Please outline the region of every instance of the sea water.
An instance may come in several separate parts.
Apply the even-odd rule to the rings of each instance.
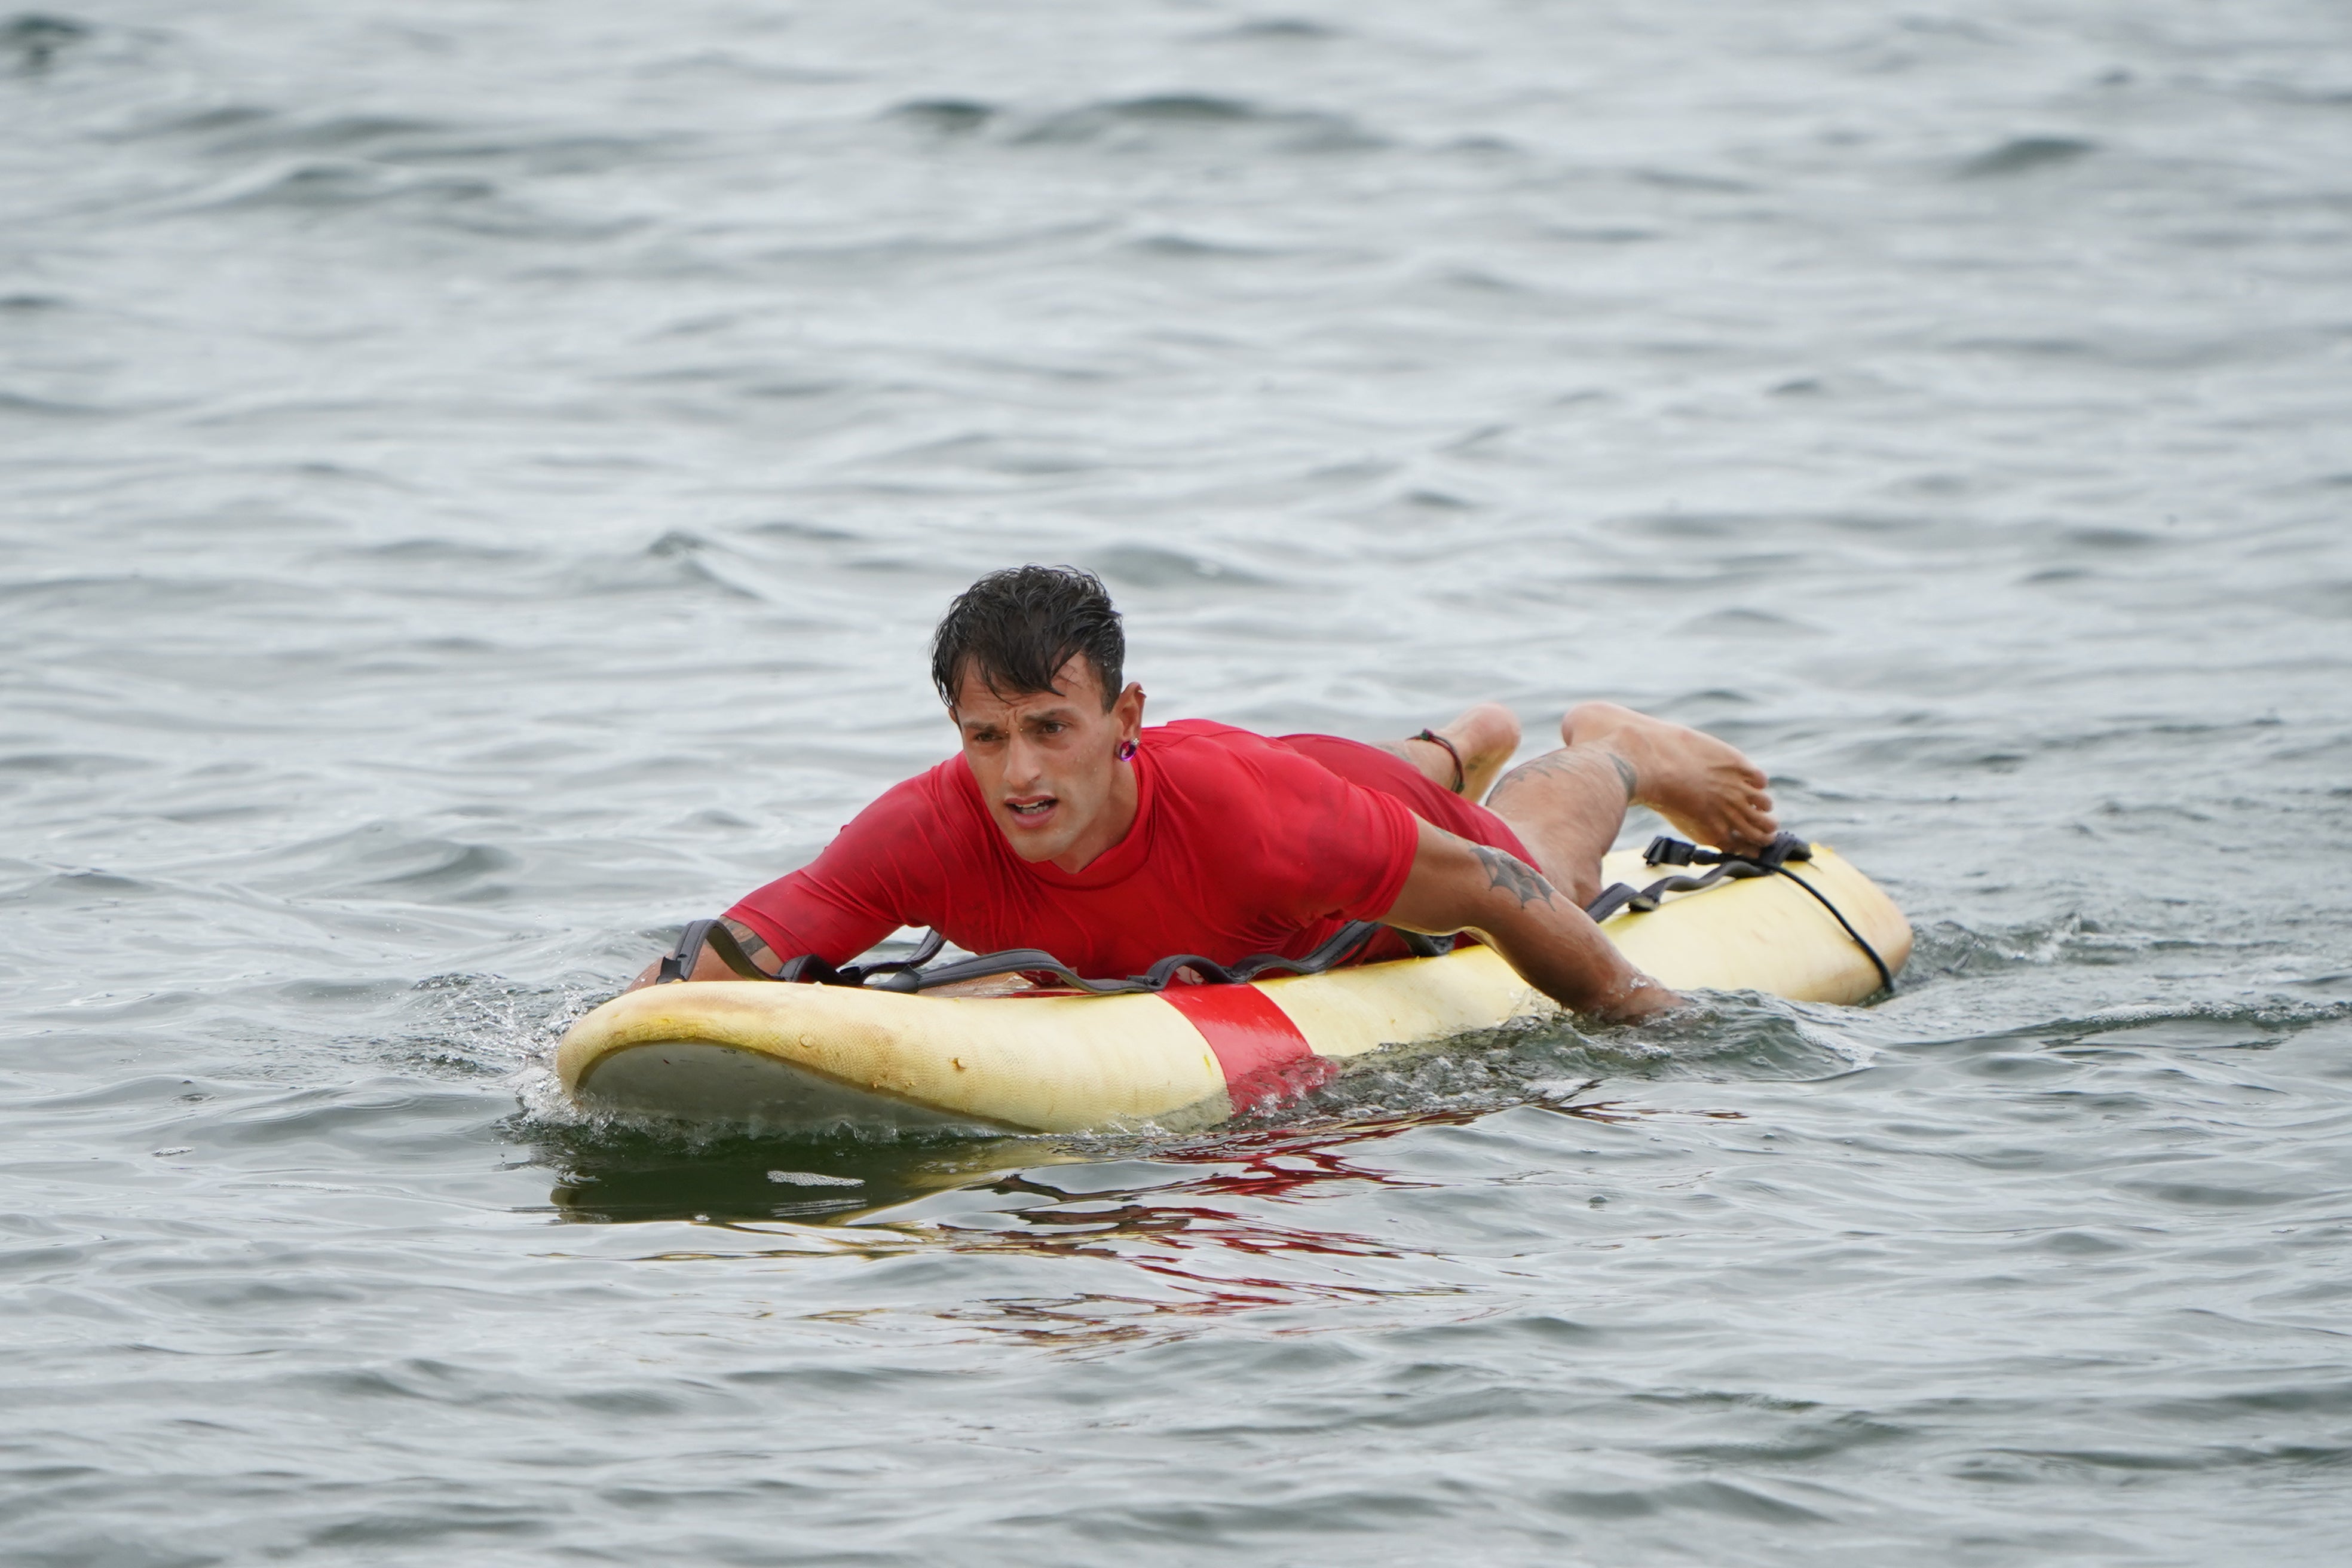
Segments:
[[[2352,1490],[2352,13],[2320,0],[1936,4],[1130,3],[67,0],[0,26],[0,1554],[13,1563],[2319,1563],[2343,1561]],[[984,570],[1029,560],[1092,566],[1118,595],[1151,715],[1392,737],[1496,698],[1540,745],[1571,702],[1612,698],[1729,737],[1769,770],[1783,817],[1880,879],[1919,936],[1895,994],[1864,1011],[1726,995],[1654,1030],[1548,1028],[1392,1064],[1281,1115],[1208,1135],[875,1145],[666,1134],[574,1114],[548,1079],[551,1042],[695,917],[800,863],[877,791],[947,753],[923,643],[946,599]]]

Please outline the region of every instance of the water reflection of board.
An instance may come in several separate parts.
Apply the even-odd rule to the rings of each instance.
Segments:
[[[1175,987],[1158,994],[950,996],[741,981],[663,984],[620,995],[588,1015],[563,1039],[556,1065],[566,1089],[585,1107],[783,1131],[1074,1131],[1129,1125],[1199,1126],[1301,1093],[1338,1074],[1349,1059],[1388,1047],[1448,1038],[1555,1009],[1489,949],[1466,946],[1449,954],[1227,986]],[[1757,990],[1797,1000],[1857,1003],[1881,984],[1869,957],[1811,893],[1776,875],[1665,896],[1654,912],[1622,911],[1601,928],[1640,967],[1675,989]],[[1911,948],[1908,922],[1883,891],[1832,851],[1821,847],[1791,870],[1828,900],[1898,970]],[[1603,879],[1650,880],[1636,854],[1611,856]]]

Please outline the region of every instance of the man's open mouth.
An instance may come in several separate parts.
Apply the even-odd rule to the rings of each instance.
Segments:
[[[1047,797],[1027,801],[1009,800],[1005,802],[1007,808],[1016,818],[1024,819],[1041,818],[1058,804],[1057,797]]]

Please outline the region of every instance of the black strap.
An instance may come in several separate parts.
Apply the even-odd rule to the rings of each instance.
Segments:
[[[1701,877],[1668,876],[1639,889],[1622,882],[1610,885],[1585,910],[1597,924],[1626,908],[1643,914],[1656,910],[1664,894],[1694,892],[1713,886],[1723,880],[1752,878],[1770,874],[1769,869],[1740,861],[1729,861]]]
[[[844,984],[861,984],[874,976],[885,974],[895,976],[918,971],[936,958],[945,946],[945,938],[940,931],[931,929],[921,941],[913,954],[904,960],[850,966],[840,972]],[[885,982],[885,989],[899,989]]]
[[[1345,926],[1310,953],[1297,959],[1276,953],[1254,954],[1229,966],[1198,954],[1177,954],[1162,958],[1143,973],[1115,980],[1084,977],[1044,950],[1016,948],[919,971],[905,970],[882,983],[882,989],[914,992],[1009,973],[1048,973],[1069,988],[1099,994],[1151,993],[1165,990],[1182,970],[1192,970],[1206,984],[1243,984],[1268,973],[1308,974],[1324,972],[1353,957],[1383,929],[1373,921],[1353,921]],[[1410,948],[1425,956],[1447,950],[1438,940],[1400,931]]]
[[[946,943],[939,931],[930,931],[909,959],[835,968],[815,955],[796,956],[773,973],[760,970],[720,921],[698,920],[687,924],[676,950],[662,961],[656,983],[689,978],[706,945],[742,978],[858,986],[882,976],[875,988],[908,994],[1010,973],[1049,973],[1068,988],[1098,994],[1150,993],[1166,989],[1187,968],[1210,984],[1241,984],[1268,973],[1310,974],[1323,972],[1352,959],[1385,928],[1371,921],[1350,921],[1307,955],[1296,959],[1272,952],[1251,955],[1229,966],[1198,954],[1177,954],[1161,959],[1143,973],[1116,980],[1084,977],[1050,953],[1039,949],[1007,950],[927,968]],[[1395,932],[1417,956],[1435,956],[1451,950],[1451,941],[1399,930]]]
[[[1629,908],[1639,913],[1656,910],[1661,894],[1696,891],[1722,880],[1778,874],[1796,882],[1826,909],[1876,968],[1884,989],[1893,989],[1893,973],[1874,947],[1817,887],[1787,868],[1786,861],[1810,862],[1811,847],[1794,834],[1784,831],[1753,855],[1740,855],[1706,848],[1664,835],[1654,837],[1643,857],[1648,866],[1706,864],[1717,868],[1704,877],[1668,876],[1638,891],[1626,883],[1611,884],[1585,910],[1597,924]]]
[[[674,950],[661,960],[656,984],[691,979],[705,947],[719,956],[733,973],[746,980],[815,983],[856,985],[875,975],[916,970],[936,957],[946,941],[936,930],[928,933],[910,958],[837,969],[812,953],[795,956],[772,973],[763,970],[751,959],[723,920],[705,919],[688,921]]]
[[[768,973],[754,963],[722,920],[706,919],[688,922],[675,949],[662,959],[656,984],[690,979],[706,947],[719,957],[734,973],[750,980],[779,980],[804,978],[805,970],[796,973],[793,965],[822,962],[812,959],[795,959],[777,973]]]
[[[1880,976],[1883,989],[1892,990],[1894,984],[1893,976],[1887,965],[1874,949],[1832,903],[1812,884],[1781,866],[1772,868],[1803,888],[1826,909],[1871,961]]]

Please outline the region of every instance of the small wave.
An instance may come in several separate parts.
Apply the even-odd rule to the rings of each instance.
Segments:
[[[502,879],[520,863],[516,855],[499,847],[413,832],[394,821],[379,821],[284,847],[268,856],[275,870],[264,875],[295,875],[305,896],[364,900],[388,897],[441,904],[500,901],[511,894],[511,885]]]
[[[877,236],[836,242],[798,242],[762,248],[756,258],[760,264],[802,274],[832,277],[855,275],[869,282],[878,270],[939,262],[968,264],[985,258],[1055,252],[1115,228],[1110,219],[1087,216],[1076,221],[1056,221],[1031,226],[997,226],[971,233],[942,234],[934,229],[902,228]]]
[[[479,200],[491,195],[491,184],[477,179],[430,179],[361,160],[310,160],[249,173],[209,195],[201,195],[187,205],[191,212],[247,212],[251,209],[357,207],[414,195],[436,195],[437,190],[459,200]]]
[[[27,76],[47,70],[61,52],[92,37],[93,27],[63,16],[26,13],[0,25],[0,53],[15,56],[17,69]]]
[[[426,857],[426,863],[369,879],[360,886],[372,889],[396,889],[411,894],[440,894],[476,901],[505,896],[505,888],[483,886],[485,879],[514,868],[520,862],[512,853],[487,846],[435,839],[413,841],[404,847],[404,855]]]
[[[2096,142],[2060,136],[2019,137],[1964,161],[1956,173],[1961,179],[1979,179],[2019,174],[2074,163],[2099,150]]]
[[[1744,1526],[1819,1526],[1830,1523],[1832,1517],[1789,1499],[1774,1496],[1757,1481],[1741,1484],[1718,1479],[1616,1489],[1552,1489],[1538,1495],[1541,1506],[1565,1517],[1614,1521],[1631,1518],[1677,1513],[1710,1516]]]
[[[538,207],[519,200],[501,181],[474,174],[425,173],[379,160],[322,159],[270,167],[233,178],[223,186],[187,200],[183,210],[191,213],[283,212],[315,216],[379,210],[468,234],[510,239],[580,243],[609,238],[639,228],[643,220],[603,211],[568,214]]]
[[[1130,241],[1125,248],[1143,255],[1183,259],[1202,258],[1237,258],[1260,259],[1286,253],[1278,247],[1242,244],[1228,240],[1213,240],[1180,233],[1159,233]]]
[[[2078,526],[2066,527],[2057,531],[2057,538],[2065,544],[2099,552],[2138,552],[2164,545],[2168,542],[2162,536],[2146,530],[2117,526]]]
[[[789,604],[796,600],[786,584],[770,580],[750,559],[692,530],[668,529],[641,548],[625,552],[597,552],[565,567],[554,579],[554,586],[563,594],[589,596],[677,594],[681,589],[707,596],[713,590],[730,598],[770,604]]]
[[[113,903],[128,899],[151,897],[162,890],[153,881],[92,869],[53,872],[6,895],[9,901],[35,908]]]
[[[1663,168],[1645,168],[1633,171],[1633,178],[1638,183],[1662,189],[1710,194],[1742,195],[1754,193],[1759,188],[1751,183],[1720,175]]]
[[[418,137],[446,134],[457,129],[449,122],[407,116],[356,114],[333,116],[306,122],[287,122],[266,110],[232,108],[182,121],[176,128],[184,131],[197,129],[235,132],[214,142],[215,152],[342,153]]]
[[[87,778],[155,766],[147,759],[113,753],[93,752],[31,752],[0,754],[0,773],[39,774]]]
[[[970,134],[984,128],[1001,112],[993,106],[968,100],[927,100],[902,103],[887,111],[884,118],[914,124],[933,132],[950,135]]]
[[[680,77],[716,77],[730,84],[750,83],[765,89],[837,86],[861,79],[859,74],[842,70],[813,68],[751,58],[740,50],[720,47],[698,49],[690,53],[654,60],[635,68],[635,75],[650,79]]]
[[[1344,31],[1319,21],[1297,17],[1275,17],[1246,21],[1208,35],[1208,39],[1286,44],[1330,42],[1346,37]]]
[[[493,183],[475,177],[415,175],[395,171],[373,163],[338,160],[306,162],[268,172],[240,183],[225,195],[196,203],[196,210],[232,211],[278,207],[309,210],[356,207],[402,200],[478,203],[498,195]]]
[[[1684,622],[1677,629],[1682,634],[1724,636],[1740,638],[1806,637],[1815,637],[1828,635],[1821,628],[1789,616],[1748,607],[1736,606],[1712,611]]]
[[[534,552],[526,550],[470,541],[429,537],[416,537],[353,547],[348,552],[353,558],[371,563],[420,563],[437,565],[509,565],[531,560]]]
[[[310,160],[311,168],[478,163],[507,163],[526,174],[561,175],[607,172],[672,152],[692,139],[679,132],[649,132],[633,135],[499,126],[399,114],[345,114],[303,119],[249,104],[226,104],[144,121],[114,139],[136,141],[180,137],[198,141],[210,156]]]
[[[674,563],[674,569],[689,581],[712,586],[730,595],[758,602],[784,603],[791,597],[780,585],[764,582],[742,562],[730,558],[720,547],[700,535],[686,531],[669,531],[653,542],[644,552],[648,558]]]
[[[2294,1032],[2352,1018],[2352,1001],[2314,1003],[2280,998],[2237,1002],[2210,1001],[2187,1004],[2132,1004],[2105,1008],[2083,1017],[2047,1026],[2089,1035],[2145,1028],[2157,1025],[2179,1023]]]
[[[1918,1046],[1958,1046],[1974,1048],[2009,1044],[2063,1053],[2072,1047],[2156,1051],[2263,1050],[2278,1047],[2301,1033],[2352,1019],[2352,1001],[2306,1001],[2288,996],[2273,995],[2235,1001],[2136,1004],[2099,1009],[2080,1016],[2059,1016],[1979,1033],[1911,1042]]]
[[[1142,123],[1247,123],[1266,121],[1268,114],[1244,100],[1202,94],[1163,94],[1107,102],[1076,110],[1047,123],[1074,122],[1082,118],[1089,123],[1125,121]]]
[[[798,542],[830,544],[859,542],[860,536],[850,531],[795,519],[775,519],[749,525],[743,531],[753,535],[790,540]]]
[[[5,390],[0,390],[0,416],[14,415],[50,418],[75,418],[106,415],[116,411],[97,405]]]
[[[1035,477],[1096,472],[1101,466],[1096,458],[1034,446],[1030,437],[976,432],[917,442],[878,456],[880,461],[898,468],[934,468],[1003,476]]]
[[[1153,146],[1177,138],[1255,134],[1266,139],[1272,150],[1287,153],[1366,152],[1387,144],[1346,116],[1326,111],[1269,109],[1241,100],[1211,95],[1178,93],[1149,96],[1082,106],[1039,119],[1013,139],[1023,144],[1108,143],[1120,146]]]
[[[1087,563],[1108,578],[1125,586],[1145,589],[1181,589],[1212,583],[1223,588],[1271,586],[1269,580],[1239,567],[1206,556],[1148,545],[1129,545],[1096,552]]]
[[[2352,579],[2332,579],[2304,583],[2284,593],[2275,593],[2276,600],[2297,612],[2317,619],[2339,623],[2352,620]]]
[[[293,1089],[259,1101],[249,1101],[204,1124],[200,1142],[218,1148],[263,1148],[313,1142],[347,1147],[362,1139],[382,1156],[402,1143],[428,1144],[447,1136],[447,1125],[471,1121],[479,1105],[478,1093],[394,1079]],[[446,1115],[429,1115],[428,1107],[446,1106]]]
[[[1505,136],[1490,133],[1477,133],[1451,138],[1439,144],[1438,151],[1442,153],[1477,161],[1525,157],[1529,150],[1522,143]]]
[[[129,128],[112,132],[110,139],[120,142],[165,138],[176,135],[203,136],[268,121],[275,116],[272,110],[256,105],[222,104],[185,112],[177,111],[138,121]]]
[[[1913,978],[1928,973],[1952,978],[1997,973],[2019,967],[2052,965],[2069,962],[2112,963],[2144,950],[2154,939],[2129,933],[2108,933],[2095,921],[2075,913],[2053,920],[1981,931],[1949,921],[1915,927],[1915,946],[1906,972]]]
[[[697,139],[682,132],[629,135],[514,131],[500,133],[470,132],[463,136],[444,136],[387,149],[376,155],[384,162],[405,164],[492,163],[507,164],[530,176],[572,176],[609,173],[687,155]]]

